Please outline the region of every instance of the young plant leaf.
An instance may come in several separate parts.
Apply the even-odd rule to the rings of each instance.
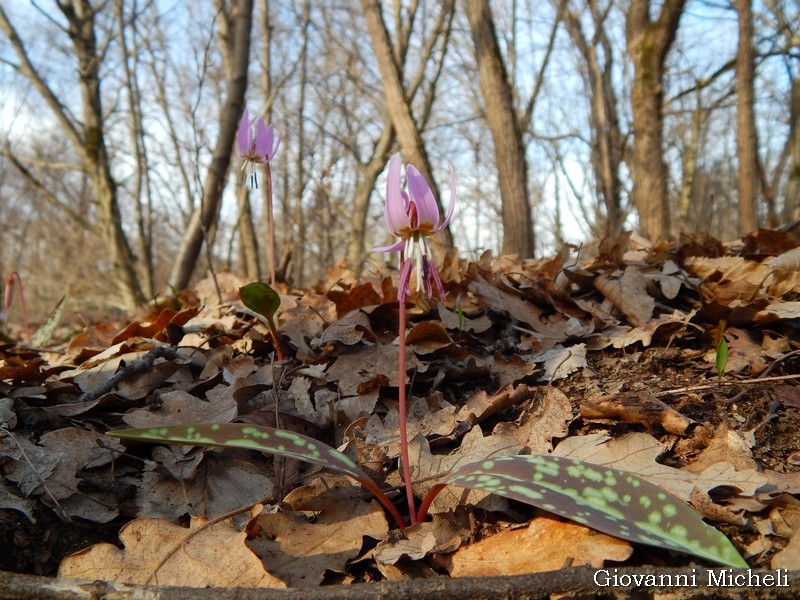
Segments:
[[[280,305],[280,296],[269,285],[263,282],[252,282],[239,288],[240,297],[245,306],[257,315],[263,317],[267,324],[272,337],[278,359],[283,361],[284,357],[282,352],[278,335],[277,328],[274,321],[274,315]]]
[[[123,439],[158,443],[228,448],[250,449],[298,459],[351,477],[366,487],[387,509],[401,528],[405,526],[404,521],[397,510],[380,488],[356,463],[343,453],[317,440],[297,433],[268,427],[243,424],[227,423],[229,424],[198,424],[109,431],[107,435]]]
[[[244,305],[249,309],[265,318],[268,322],[272,323],[275,313],[280,305],[280,297],[269,285],[263,282],[251,282],[239,288],[240,297]]]
[[[67,295],[65,293],[61,298],[52,311],[44,324],[40,326],[34,334],[31,343],[34,347],[41,347],[46,345],[52,338],[54,332],[59,323]]]
[[[485,491],[527,503],[619,538],[694,555],[726,566],[748,568],[747,564],[724,535],[703,521],[699,514],[686,504],[660,488],[629,473],[608,467],[595,465],[563,457],[532,455],[514,455],[464,465],[445,477],[437,489],[449,484]]]
[[[728,345],[725,338],[721,337],[717,346],[716,353],[716,367],[718,375],[721,378],[728,360]]]

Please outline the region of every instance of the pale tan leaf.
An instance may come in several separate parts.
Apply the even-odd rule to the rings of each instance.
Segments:
[[[343,572],[348,562],[361,552],[364,536],[382,540],[388,533],[388,526],[383,509],[376,501],[366,502],[353,497],[333,501],[312,520],[304,512],[263,513],[254,520],[260,529],[259,535],[246,544],[259,556],[268,570],[274,573],[292,587],[314,587],[320,584],[325,571]]]
[[[706,492],[720,486],[736,488],[741,496],[753,496],[762,487],[769,484],[767,477],[754,469],[746,469],[738,471],[728,462],[719,462],[711,465],[700,473],[693,473],[687,470],[674,468],[658,463],[657,459],[665,450],[659,441],[648,434],[640,433],[632,433],[616,439],[600,434],[568,437],[557,445],[553,454],[581,460],[598,465],[606,465],[635,474],[668,491],[679,498],[688,502],[695,486]]]
[[[463,437],[461,445],[457,451],[446,455],[433,455],[427,441],[422,435],[418,435],[411,440],[409,446],[411,469],[415,495],[422,498],[437,482],[438,478],[467,463],[494,457],[519,453],[523,446],[515,437],[499,432],[484,437],[479,426],[475,426]],[[437,495],[432,505],[432,512],[443,512],[453,510],[460,505],[472,504],[488,510],[500,510],[507,505],[506,500],[479,490],[469,490],[448,486]]]
[[[228,523],[218,523],[189,537],[191,530],[167,521],[152,519],[133,520],[123,527],[118,537],[125,547],[121,549],[111,544],[98,544],[65,558],[59,568],[59,577],[114,581],[120,583],[145,584],[149,583],[164,586],[212,587],[254,587],[285,588],[285,584],[264,570],[261,562],[244,544],[245,534],[234,529]],[[198,527],[201,523],[194,522],[192,527]]]
[[[514,423],[502,422],[497,425],[493,431],[493,435],[501,435],[517,439],[532,454],[549,454],[553,448],[552,439],[561,438],[568,436],[568,427],[574,418],[571,403],[565,394],[556,388],[550,387],[546,391],[543,401],[521,426]]]
[[[538,357],[537,360],[544,362],[545,373],[540,378],[541,381],[553,381],[564,378],[578,370],[587,367],[586,354],[586,343],[581,343],[567,347],[557,346]]]
[[[611,274],[605,272],[596,278],[594,283],[595,287],[603,293],[626,318],[627,322],[636,327],[644,325],[651,319],[655,306],[655,300],[646,292],[646,281],[642,274],[637,268],[629,266],[624,271],[620,278],[613,278]]]
[[[215,401],[203,401],[187,392],[180,390],[174,390],[160,395],[161,406],[157,409],[149,406],[135,410],[123,416],[124,422],[129,426],[135,428],[142,428],[199,423],[228,423],[237,415],[237,402],[229,395],[221,397]]]
[[[402,534],[379,542],[373,552],[373,557],[379,562],[385,564],[394,564],[404,557],[414,560],[419,560],[432,553],[451,553],[461,546],[462,540],[467,538],[471,532],[459,526],[458,522],[451,513],[433,514],[430,521],[418,523],[403,530]]]
[[[776,256],[770,257],[763,262],[764,265],[784,271],[800,271],[800,247],[798,247]]]
[[[449,557],[447,569],[452,577],[515,575],[559,570],[567,566],[588,565],[597,568],[603,566],[606,560],[623,561],[630,557],[633,551],[632,546],[627,542],[592,530],[584,526],[547,517],[533,519],[527,528],[506,530],[473,544],[461,548]]]

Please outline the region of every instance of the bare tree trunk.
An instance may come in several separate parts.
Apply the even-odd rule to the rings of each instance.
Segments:
[[[524,258],[534,256],[534,236],[527,184],[527,166],[521,128],[514,108],[513,93],[499,48],[493,20],[487,0],[467,0],[466,5],[477,61],[481,92],[485,107],[485,116],[493,137],[502,205],[503,239],[502,252],[517,254]]]
[[[306,223],[303,206],[303,197],[306,185],[306,178],[303,160],[305,152],[305,146],[304,115],[307,80],[308,41],[310,22],[310,5],[309,0],[303,0],[302,40],[299,60],[300,68],[299,94],[297,103],[296,142],[295,188],[294,193],[295,199],[293,224],[294,229],[292,253],[294,260],[294,284],[300,287],[304,286],[306,250]]]
[[[753,20],[751,0],[736,0],[739,36],[736,63],[737,109],[737,146],[738,168],[739,222],[740,234],[746,234],[758,228],[758,202],[759,170],[758,147],[754,110],[754,62],[752,42],[753,32]]]
[[[701,105],[701,95],[698,90],[697,97],[698,106],[693,110],[689,145],[683,150],[682,165],[683,174],[678,204],[678,216],[681,227],[696,231],[697,225],[701,227],[709,225],[695,222],[695,227],[689,227],[690,223],[689,211],[693,196],[699,146],[704,124],[710,112]],[[696,211],[695,216],[700,212]]]
[[[668,192],[668,173],[663,154],[663,76],[666,57],[675,37],[686,0],[664,0],[657,20],[650,20],[650,0],[631,0],[626,19],[626,31],[627,49],[633,63],[634,71],[631,95],[633,122],[633,150],[629,167],[633,180],[633,202],[637,210],[642,234],[652,240],[669,237],[671,232],[670,206]]]
[[[230,165],[234,142],[240,118],[244,108],[244,99],[247,83],[252,20],[254,0],[238,0],[235,11],[235,22],[231,68],[227,83],[228,95],[220,116],[219,134],[211,163],[205,179],[202,204],[193,214],[187,231],[182,241],[169,281],[171,287],[180,290],[188,286],[202,248],[205,232],[209,231],[215,224],[218,218],[222,194]]]
[[[73,123],[67,112],[33,66],[19,37],[0,5],[0,26],[8,37],[21,63],[20,71],[27,77],[42,96],[82,156],[83,170],[91,180],[100,221],[100,231],[109,252],[114,280],[119,289],[121,304],[130,310],[146,301],[140,287],[136,271],[136,260],[124,233],[117,195],[117,184],[111,173],[105,137],[100,87],[100,65],[102,57],[97,45],[95,30],[95,18],[97,10],[85,0],[75,0],[57,4],[67,21],[67,32],[71,40],[78,63],[79,86],[81,91],[83,122],[80,128]]]
[[[141,256],[141,270],[144,275],[143,291],[146,298],[152,298],[155,294],[152,226],[152,198],[148,171],[149,167],[141,106],[141,98],[136,67],[136,53],[131,57],[125,32],[130,30],[134,39],[133,43],[135,51],[137,31],[136,20],[138,12],[137,1],[132,2],[130,23],[126,18],[124,0],[117,0],[116,7],[119,30],[118,34],[128,97],[130,114],[131,140],[133,145],[136,164],[134,190],[134,203],[138,237],[139,252]]]
[[[251,205],[249,201],[249,189],[245,186],[238,186],[237,192],[238,212],[238,230],[241,255],[244,269],[244,274],[248,279],[255,280],[261,279],[261,271],[259,263],[259,252],[257,239],[254,226]]]
[[[259,25],[262,47],[262,60],[261,91],[265,99],[266,104],[263,115],[265,122],[271,125],[272,109],[272,34],[273,30],[270,0],[261,0],[261,18]],[[275,207],[274,188],[272,180],[271,165],[267,165],[270,171],[268,175],[269,181],[265,180],[265,184],[261,187],[262,221],[262,239],[270,240],[270,231],[275,231],[275,225],[270,223],[270,219],[274,217],[274,209],[271,214],[270,206]],[[267,251],[265,270],[273,271],[272,266],[276,265],[278,259],[275,255],[278,244],[277,240],[273,240],[274,248],[269,242],[265,244]]]
[[[788,179],[786,186],[786,196],[781,219],[786,223],[790,223],[800,219],[800,79],[792,80],[791,95],[790,118],[790,130],[787,142],[789,149]]]
[[[347,262],[356,273],[360,274],[365,256],[365,240],[369,201],[376,182],[388,159],[395,138],[394,131],[391,121],[387,119],[384,123],[384,127],[381,136],[369,161],[365,164],[360,164],[358,168],[360,178],[355,191],[353,200],[352,215],[350,221],[350,233],[348,237]]]
[[[620,131],[616,95],[612,80],[613,50],[605,30],[605,18],[609,13],[599,11],[595,0],[588,0],[587,5],[593,18],[594,32],[590,42],[583,30],[579,14],[574,11],[568,11],[565,18],[571,37],[583,56],[587,69],[590,98],[590,124],[592,132],[591,158],[598,196],[605,205],[605,223],[599,223],[598,233],[602,236],[618,236],[622,231],[625,216],[621,201],[621,186],[619,170],[623,159],[624,149],[624,140]],[[598,54],[598,46],[602,49],[603,65]]]
[[[441,210],[442,201],[419,129],[412,114],[408,97],[403,85],[400,67],[395,56],[383,16],[381,6],[378,0],[361,0],[362,6],[376,59],[381,73],[388,114],[396,131],[397,138],[409,163],[414,165],[429,184]],[[440,235],[442,243],[452,247],[452,236],[448,226]]]

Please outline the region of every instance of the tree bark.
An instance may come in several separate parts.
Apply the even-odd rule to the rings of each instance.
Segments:
[[[362,6],[375,55],[381,74],[388,113],[396,132],[397,138],[408,162],[416,167],[428,183],[441,209],[442,201],[419,129],[412,114],[408,97],[403,86],[400,68],[396,61],[389,35],[383,16],[381,6],[378,0],[361,0]],[[438,236],[446,246],[452,246],[452,236],[448,226]]]
[[[633,181],[632,198],[638,213],[641,233],[653,241],[671,236],[670,206],[668,191],[668,173],[663,154],[663,105],[664,99],[663,80],[665,60],[675,38],[686,0],[665,0],[656,21],[650,18],[650,0],[631,0],[626,19],[626,38],[628,52],[632,60],[634,69],[631,97],[633,122],[633,149],[629,166]]]
[[[370,159],[367,163],[358,165],[359,179],[354,195],[347,252],[347,263],[356,273],[360,275],[365,256],[365,240],[369,201],[377,180],[386,165],[395,138],[394,129],[391,122],[387,118],[380,138]]]
[[[753,34],[753,20],[751,0],[736,0],[738,19],[738,42],[736,64],[737,110],[737,135],[739,218],[739,229],[742,236],[758,228],[758,203],[759,169],[758,146],[754,110],[754,62],[752,42]]]
[[[503,241],[502,252],[518,255],[523,258],[532,257],[534,252],[534,236],[527,182],[527,165],[521,128],[514,107],[513,92],[500,51],[493,20],[487,0],[467,0],[466,8],[471,30],[477,62],[480,88],[485,107],[485,116],[493,138],[502,206]]]
[[[84,173],[91,179],[99,217],[100,233],[108,250],[112,268],[112,275],[120,294],[120,303],[124,308],[132,309],[144,303],[145,299],[140,287],[136,271],[136,260],[123,230],[121,213],[118,205],[117,183],[112,177],[104,130],[104,116],[101,98],[100,64],[102,60],[97,44],[95,29],[96,9],[85,0],[77,0],[57,3],[67,22],[67,29],[78,63],[79,86],[81,91],[83,124],[79,128],[70,118],[64,108],[33,66],[22,43],[4,11],[0,8],[0,26],[8,37],[21,63],[20,71],[28,78],[52,110],[65,131],[81,154]]]
[[[604,221],[595,225],[596,234],[615,237],[621,234],[625,217],[621,200],[620,168],[624,151],[624,139],[620,131],[616,95],[612,81],[613,61],[613,50],[605,30],[605,18],[608,12],[599,12],[595,0],[588,0],[587,5],[593,18],[594,32],[590,42],[583,30],[579,14],[573,10],[567,11],[565,20],[571,37],[583,57],[587,69],[588,91],[590,98],[590,125],[592,133],[591,159],[598,199],[602,199],[605,209]],[[598,46],[602,49],[603,63],[598,55]]]
[[[188,286],[202,248],[206,232],[214,226],[218,218],[222,195],[231,161],[231,156],[238,126],[244,107],[244,100],[247,83],[253,7],[254,0],[237,0],[233,49],[232,72],[227,79],[228,96],[220,115],[219,133],[212,160],[205,179],[201,206],[194,211],[186,234],[183,239],[169,279],[169,284],[173,289],[180,290]]]

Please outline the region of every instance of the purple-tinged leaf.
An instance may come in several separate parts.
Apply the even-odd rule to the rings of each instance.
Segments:
[[[401,528],[405,526],[404,521],[397,510],[380,488],[353,460],[337,450],[317,440],[294,432],[267,427],[242,424],[228,423],[226,424],[202,424],[158,427],[109,431],[108,435],[116,438],[145,442],[213,447],[248,449],[270,453],[301,460],[352,477],[366,487],[387,509]]]
[[[686,553],[728,566],[746,568],[747,564],[724,535],[703,521],[699,514],[689,506],[660,488],[629,473],[604,466],[598,466],[564,457],[533,455],[516,455],[497,458],[465,465],[444,477],[439,487],[448,484],[485,491],[530,504],[605,533],[627,540]]]

